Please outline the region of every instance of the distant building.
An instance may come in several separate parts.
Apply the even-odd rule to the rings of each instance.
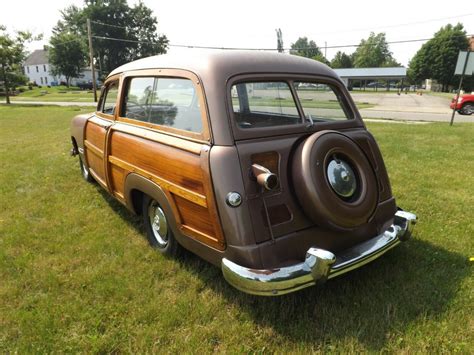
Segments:
[[[371,87],[366,84],[369,83],[373,83],[381,80],[385,81],[389,84],[385,86],[388,90],[390,88],[390,84],[394,82],[403,82],[407,75],[407,69],[403,67],[384,67],[382,68],[351,68],[335,69],[335,71],[348,88],[352,88],[353,84],[357,81],[360,87]]]
[[[44,85],[57,86],[62,82],[66,82],[66,78],[62,75],[56,76],[52,74],[52,67],[49,63],[48,55],[48,51],[44,49],[33,51],[26,59],[23,66],[24,74],[28,77],[28,81],[35,83],[38,85]],[[76,85],[79,83],[88,82],[92,81],[91,69],[84,69],[79,78],[71,78],[70,83],[72,85]]]

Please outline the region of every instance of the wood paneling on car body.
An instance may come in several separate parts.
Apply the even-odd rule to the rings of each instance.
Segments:
[[[106,126],[100,123],[100,119],[96,120],[89,119],[86,125],[85,130],[84,140],[85,154],[88,166],[92,174],[97,181],[104,186],[106,186],[104,159],[104,150],[106,130]]]
[[[169,193],[174,209],[178,214],[179,228],[183,234],[198,240],[222,251],[225,245],[214,201],[213,191],[210,185],[209,165],[207,152],[209,147],[200,143],[201,149],[197,150],[194,142],[188,142],[192,145],[186,150],[186,141],[182,142],[183,147],[177,148],[178,142],[172,142],[174,146],[170,145],[169,136],[161,141],[161,136],[152,134],[149,130],[137,127],[131,132],[122,129],[117,124],[117,130],[113,127],[109,136],[108,159],[112,192],[118,197],[123,196],[125,175],[132,172],[139,174],[154,182]]]

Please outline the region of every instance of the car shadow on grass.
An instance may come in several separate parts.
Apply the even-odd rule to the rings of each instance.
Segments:
[[[208,267],[196,257],[191,257],[181,261],[188,271],[199,276],[207,286],[224,296],[228,301],[238,305],[242,311],[257,324],[271,328],[285,338],[317,348],[349,338],[355,340],[371,350],[380,351],[388,342],[398,343],[403,341],[403,335],[413,322],[435,319],[446,311],[460,286],[461,281],[469,275],[469,269],[465,257],[448,251],[421,240],[414,239],[389,252],[379,259],[359,269],[317,287],[311,287],[295,293],[278,297],[261,297],[244,294],[227,285],[217,268]]]
[[[403,343],[403,335],[413,322],[435,320],[445,312],[454,297],[463,279],[469,276],[469,266],[464,256],[446,250],[425,241],[416,239],[416,233],[415,238],[390,251],[379,259],[365,266],[317,287],[312,287],[290,294],[277,297],[261,297],[244,294],[227,284],[218,268],[187,252],[176,260],[183,270],[198,277],[202,282],[204,288],[210,288],[228,302],[238,306],[242,314],[258,325],[271,328],[285,339],[314,348],[318,348],[349,339],[355,340],[370,350],[379,351],[388,343]],[[102,189],[98,187],[103,197],[113,209],[145,238],[144,230],[140,217],[133,216],[128,210]]]

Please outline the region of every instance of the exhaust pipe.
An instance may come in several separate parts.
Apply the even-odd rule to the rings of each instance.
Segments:
[[[252,167],[252,172],[256,179],[258,184],[262,186],[264,188],[269,191],[274,190],[279,184],[279,180],[277,175],[273,173],[268,169],[258,164],[253,164]]]

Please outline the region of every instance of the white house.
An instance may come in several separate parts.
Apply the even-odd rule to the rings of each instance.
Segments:
[[[38,85],[46,85],[55,86],[67,80],[63,75],[59,76],[54,76],[51,72],[51,66],[49,63],[47,50],[34,50],[26,59],[23,66],[24,74],[28,77],[28,81],[36,83]],[[83,69],[83,70],[79,78],[72,78],[70,82],[71,85],[76,85],[83,82],[91,82],[92,80],[91,69]]]

